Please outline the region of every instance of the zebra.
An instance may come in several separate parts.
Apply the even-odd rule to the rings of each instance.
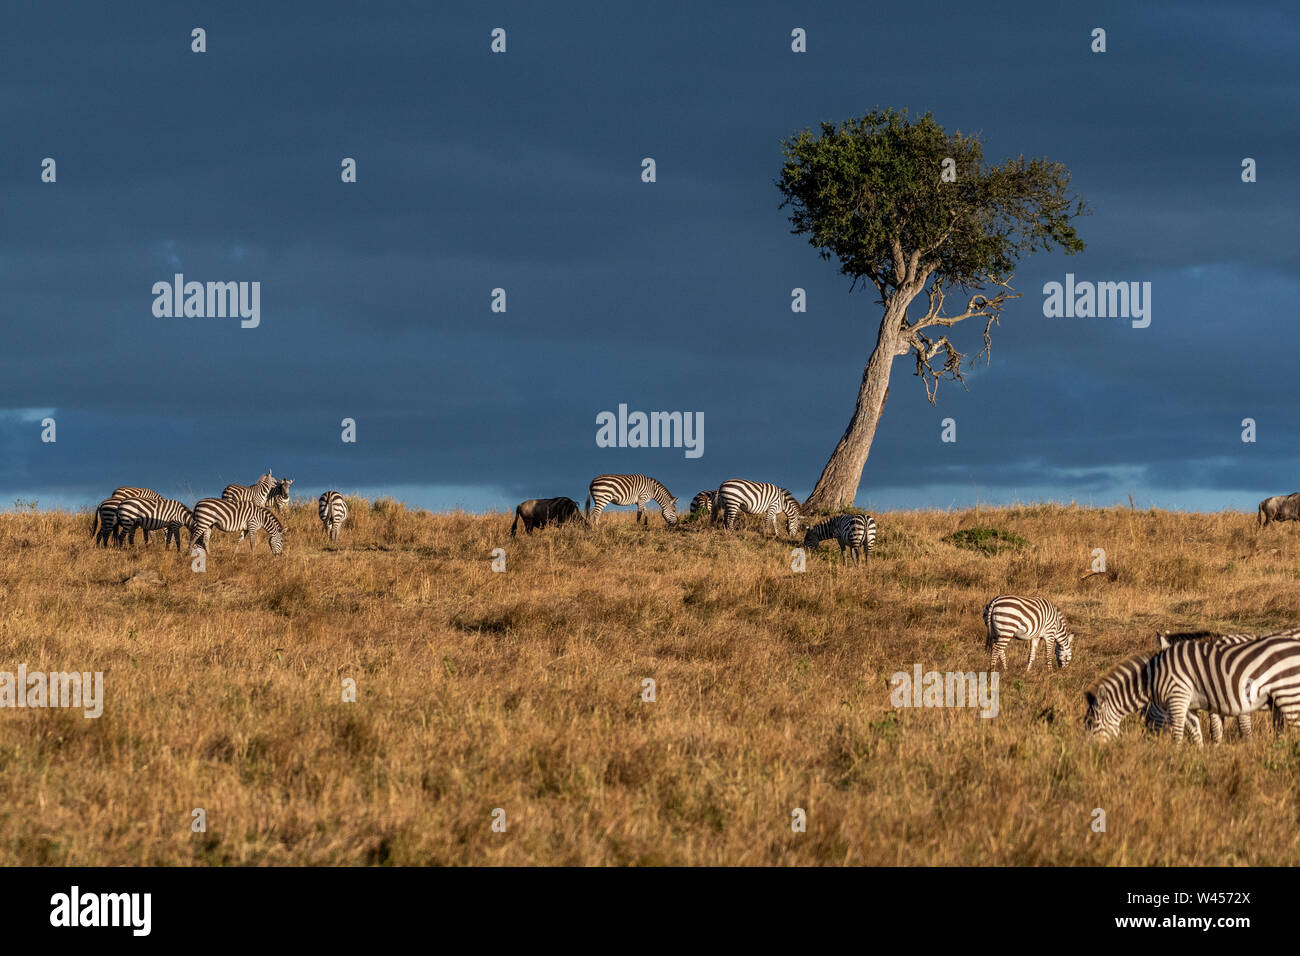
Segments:
[[[1190,709],[1205,709],[1228,717],[1260,710],[1270,705],[1281,711],[1286,725],[1300,724],[1300,632],[1290,631],[1239,642],[1188,640],[1175,642],[1152,656],[1143,669],[1152,704],[1168,716],[1174,738],[1181,741]],[[1107,739],[1115,737],[1120,720],[1131,711],[1127,701],[1090,696],[1086,725],[1092,734]]]
[[[180,551],[180,527],[190,528],[193,514],[181,501],[171,500],[154,501],[136,498],[126,498],[117,507],[116,524],[119,541],[124,538],[133,546],[136,527],[140,527],[144,532],[146,545],[151,531],[165,530],[165,547],[170,545],[174,537],[176,550]]]
[[[1157,632],[1157,643],[1160,650],[1168,649],[1173,643],[1189,640],[1200,640],[1229,645],[1244,643],[1258,639],[1261,635],[1247,634],[1226,634],[1210,631],[1171,633]],[[1253,733],[1253,723],[1250,713],[1243,712],[1235,716],[1239,733],[1243,739],[1251,740]],[[1219,713],[1211,711],[1210,716],[1211,741],[1217,744],[1223,740],[1223,718]],[[1153,706],[1147,718],[1148,725],[1160,726],[1163,722],[1163,713]],[[1279,732],[1286,726],[1282,713],[1275,708],[1271,708],[1275,726]],[[1273,633],[1264,636],[1276,637],[1287,636],[1300,638],[1300,629],[1291,629]]]
[[[709,490],[702,490],[695,495],[690,502],[689,513],[694,514],[705,512],[711,513],[713,509],[714,492]]]
[[[843,563],[847,564],[848,555],[851,550],[856,565],[862,560],[864,552],[867,565],[876,540],[876,524],[870,515],[846,514],[830,517],[815,525],[806,532],[802,547],[806,549],[816,549],[823,540],[834,538],[840,546]]]
[[[236,544],[236,549],[247,536],[250,542],[250,552],[254,549],[257,530],[264,528],[267,532],[272,553],[278,555],[282,553],[285,528],[279,518],[268,509],[247,501],[208,498],[198,501],[193,510],[191,529],[191,543],[196,544],[202,551],[207,552],[210,532],[213,527],[227,532],[240,531],[240,537]]]
[[[123,486],[114,490],[113,494],[94,509],[92,520],[92,538],[107,547],[108,537],[115,535],[116,505],[127,498],[162,501],[162,496],[148,488],[128,486]]]
[[[801,516],[801,506],[789,491],[777,485],[742,479],[730,479],[722,483],[715,493],[713,503],[713,519],[715,523],[720,515],[725,516],[725,527],[729,532],[733,529],[737,514],[742,512],[762,516],[764,534],[770,522],[774,535],[779,535],[775,517],[781,513],[785,513],[788,532],[791,536],[797,535]]]
[[[1084,721],[1086,731],[1110,739],[1117,735],[1119,722],[1129,713],[1144,712],[1148,728],[1158,729],[1169,722],[1168,714],[1152,703],[1149,664],[1157,651],[1146,651],[1134,655],[1120,662],[1107,673],[1094,689],[1084,692],[1088,708]],[[1195,715],[1189,712],[1186,717],[1188,731],[1198,744],[1202,741],[1201,725]]]
[[[337,541],[342,524],[347,520],[349,514],[345,500],[341,494],[335,491],[327,491],[318,498],[318,514],[328,535],[330,541]]]
[[[649,518],[644,506],[651,498],[658,503],[663,517],[668,526],[674,526],[678,520],[676,506],[677,500],[663,484],[655,479],[641,474],[626,475],[601,475],[591,480],[583,514],[593,527],[608,504],[627,505],[637,505],[636,522],[644,520],[648,528]]]
[[[261,507],[265,507],[271,492],[279,487],[273,476],[269,466],[267,473],[261,476],[255,484],[249,485],[230,484],[225,487],[221,496],[222,500],[249,502]]]
[[[294,479],[278,479],[268,495],[264,506],[280,512],[290,499],[289,488]]]
[[[985,606],[983,617],[987,628],[986,649],[991,651],[990,670],[996,670],[1000,661],[1002,667],[1006,666],[1005,650],[1011,638],[1031,641],[1027,671],[1032,668],[1039,640],[1046,640],[1048,652],[1054,652],[1058,668],[1063,668],[1071,662],[1074,635],[1070,633],[1062,614],[1052,603],[1044,599],[1005,595],[996,597]]]

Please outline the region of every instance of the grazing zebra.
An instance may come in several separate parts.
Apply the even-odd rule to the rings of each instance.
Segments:
[[[271,552],[278,555],[282,552],[285,529],[278,517],[268,509],[247,501],[207,498],[199,501],[194,507],[191,528],[191,541],[204,551],[208,551],[208,539],[212,527],[227,532],[241,531],[236,547],[248,536],[250,542],[250,552],[254,549],[257,530],[263,529],[267,530]]]
[[[279,479],[268,494],[265,506],[278,512],[283,510],[284,505],[288,503],[290,497],[289,488],[294,479]]]
[[[713,509],[714,492],[708,490],[704,490],[697,493],[691,501],[689,508],[689,513],[694,514],[705,512],[711,513]]]
[[[856,565],[862,560],[864,551],[867,564],[876,539],[876,524],[870,515],[847,514],[830,517],[813,526],[806,532],[802,547],[806,549],[816,549],[822,541],[833,538],[840,545],[843,564],[847,564],[848,556],[851,551]]]
[[[109,539],[115,536],[115,529],[118,505],[125,499],[121,498],[111,497],[101,502],[95,509],[92,525],[92,533],[95,543],[107,548]]]
[[[676,525],[678,518],[676,508],[677,500],[665,486],[657,480],[642,474],[627,475],[602,475],[592,479],[585,505],[585,517],[594,526],[605,508],[610,504],[637,506],[636,522],[640,523],[644,519],[648,528],[649,518],[644,506],[651,498],[659,504],[663,518],[669,526]]]
[[[138,526],[144,531],[146,545],[151,531],[165,530],[165,547],[170,546],[174,537],[176,550],[180,552],[180,528],[189,528],[193,513],[182,502],[174,500],[155,501],[136,498],[126,498],[117,506],[116,525],[119,542],[124,538],[134,547],[134,533]]]
[[[118,488],[94,510],[92,521],[92,538],[107,547],[108,537],[114,534],[114,527],[116,512],[116,504],[127,498],[135,498],[160,501],[164,500],[161,495],[147,488],[128,486],[123,486]],[[107,529],[105,525],[105,518],[109,519]]]
[[[991,651],[990,670],[1006,666],[1005,650],[1011,638],[1031,641],[1027,671],[1032,668],[1039,640],[1045,640],[1048,652],[1054,652],[1058,668],[1066,667],[1071,661],[1074,635],[1068,631],[1063,615],[1052,603],[1044,599],[1002,595],[991,600],[985,608],[983,614],[987,629],[986,649]]]
[[[1148,728],[1158,729],[1169,722],[1169,714],[1152,704],[1149,663],[1157,652],[1149,651],[1136,654],[1120,662],[1107,673],[1093,690],[1084,692],[1088,707],[1084,722],[1087,731],[1111,739],[1117,735],[1119,723],[1128,713],[1141,712],[1145,714]],[[1193,739],[1200,744],[1202,737],[1199,720],[1189,712],[1186,717],[1187,727]]]
[[[265,507],[269,496],[278,486],[269,467],[267,473],[261,476],[256,484],[250,485],[231,484],[225,487],[220,498],[227,501],[250,502],[261,507]]]
[[[337,541],[341,527],[348,517],[348,510],[345,500],[341,494],[335,491],[327,491],[318,498],[318,514],[328,535],[330,541]]]
[[[1181,741],[1189,710],[1204,709],[1229,717],[1252,712],[1271,706],[1281,711],[1286,725],[1300,724],[1300,641],[1295,630],[1239,642],[1193,640],[1179,641],[1156,653],[1144,667],[1144,679],[1149,683],[1151,704],[1168,715],[1174,738]],[[1089,695],[1088,730],[1108,740],[1116,735],[1119,721],[1131,711],[1125,702]]]
[[[1180,641],[1199,640],[1230,645],[1244,643],[1258,639],[1262,635],[1246,634],[1226,634],[1210,631],[1167,633],[1157,632],[1158,649],[1163,650]],[[1252,739],[1253,723],[1250,713],[1240,713],[1235,716],[1239,733],[1243,739]],[[1216,712],[1210,712],[1211,740],[1219,744],[1223,738],[1223,717]],[[1153,706],[1147,720],[1148,725],[1160,726],[1164,714]],[[1285,725],[1282,713],[1270,705],[1275,726],[1280,732]],[[1290,629],[1263,636],[1278,637],[1300,637],[1300,629]]]
[[[782,512],[786,515],[788,534],[797,536],[801,514],[801,506],[789,491],[777,485],[742,479],[730,479],[721,484],[715,494],[713,504],[713,518],[715,523],[720,514],[725,516],[725,528],[729,531],[733,529],[736,517],[741,512],[762,516],[764,533],[770,522],[774,536],[779,534],[775,517]]]

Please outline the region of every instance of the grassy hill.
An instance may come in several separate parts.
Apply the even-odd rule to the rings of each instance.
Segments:
[[[427,514],[390,502],[356,502],[338,547],[328,545],[311,504],[292,508],[286,554],[234,552],[234,536],[216,533],[205,573],[156,542],[121,552],[91,547],[88,514],[0,514],[0,669],[105,671],[103,717],[64,710],[0,709],[0,864],[1284,864],[1300,864],[1300,734],[1278,735],[1261,719],[1256,740],[1199,749],[1144,735],[1131,717],[1119,742],[1098,746],[1082,734],[1083,691],[1126,653],[1153,647],[1156,628],[1265,629],[1300,623],[1300,529],[1280,525],[1256,535],[1253,516],[1045,507],[879,514],[880,544],[868,569],[843,568],[831,543],[794,574],[789,540],[762,539],[753,528],[728,535],[693,521],[669,530],[655,512],[647,531],[612,513],[599,530],[551,529],[511,542],[508,515]],[[894,709],[888,683],[893,672],[986,670],[981,607],[1004,591],[1054,599],[1075,630],[1074,663],[1060,671],[1043,654],[1026,677],[1027,644],[1012,643],[995,719],[968,709]],[[1085,574],[1100,547],[1115,578]],[[207,832],[191,832],[191,810],[206,810]],[[791,832],[792,809],[806,810],[807,832]],[[505,548],[506,572],[492,572],[492,550]],[[656,701],[641,701],[643,679],[656,681]],[[356,681],[356,703],[341,700],[346,678]],[[494,809],[505,810],[506,832],[492,832]],[[1106,811],[1106,832],[1091,829],[1096,808]]]

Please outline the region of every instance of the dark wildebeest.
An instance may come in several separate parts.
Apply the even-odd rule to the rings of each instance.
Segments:
[[[1289,495],[1266,498],[1259,505],[1257,523],[1258,527],[1265,527],[1272,521],[1300,520],[1300,493],[1294,493]]]
[[[516,508],[515,519],[510,532],[512,538],[516,536],[519,523],[522,518],[526,534],[530,534],[533,530],[545,527],[549,524],[558,524],[582,518],[579,506],[572,499],[565,497],[542,499],[531,499],[520,503]]]

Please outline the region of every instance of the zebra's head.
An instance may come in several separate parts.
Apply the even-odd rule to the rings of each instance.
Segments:
[[[1072,645],[1074,638],[1073,633],[1067,633],[1064,637],[1057,639],[1055,646],[1055,651],[1056,661],[1058,668],[1063,668],[1071,662],[1072,658]]]
[[[272,553],[279,556],[283,552],[284,540],[287,531],[282,524],[277,521],[273,523],[268,522],[267,527],[269,539],[269,543]]]
[[[1085,691],[1087,710],[1084,720],[1084,725],[1087,732],[1104,740],[1112,740],[1118,736],[1120,722],[1126,714],[1120,707],[1116,706],[1112,695],[1108,694],[1105,687],[1100,687],[1095,691]]]
[[[678,500],[677,498],[667,499],[667,504],[661,507],[661,512],[668,526],[672,526],[677,524],[678,518],[676,507]]]

